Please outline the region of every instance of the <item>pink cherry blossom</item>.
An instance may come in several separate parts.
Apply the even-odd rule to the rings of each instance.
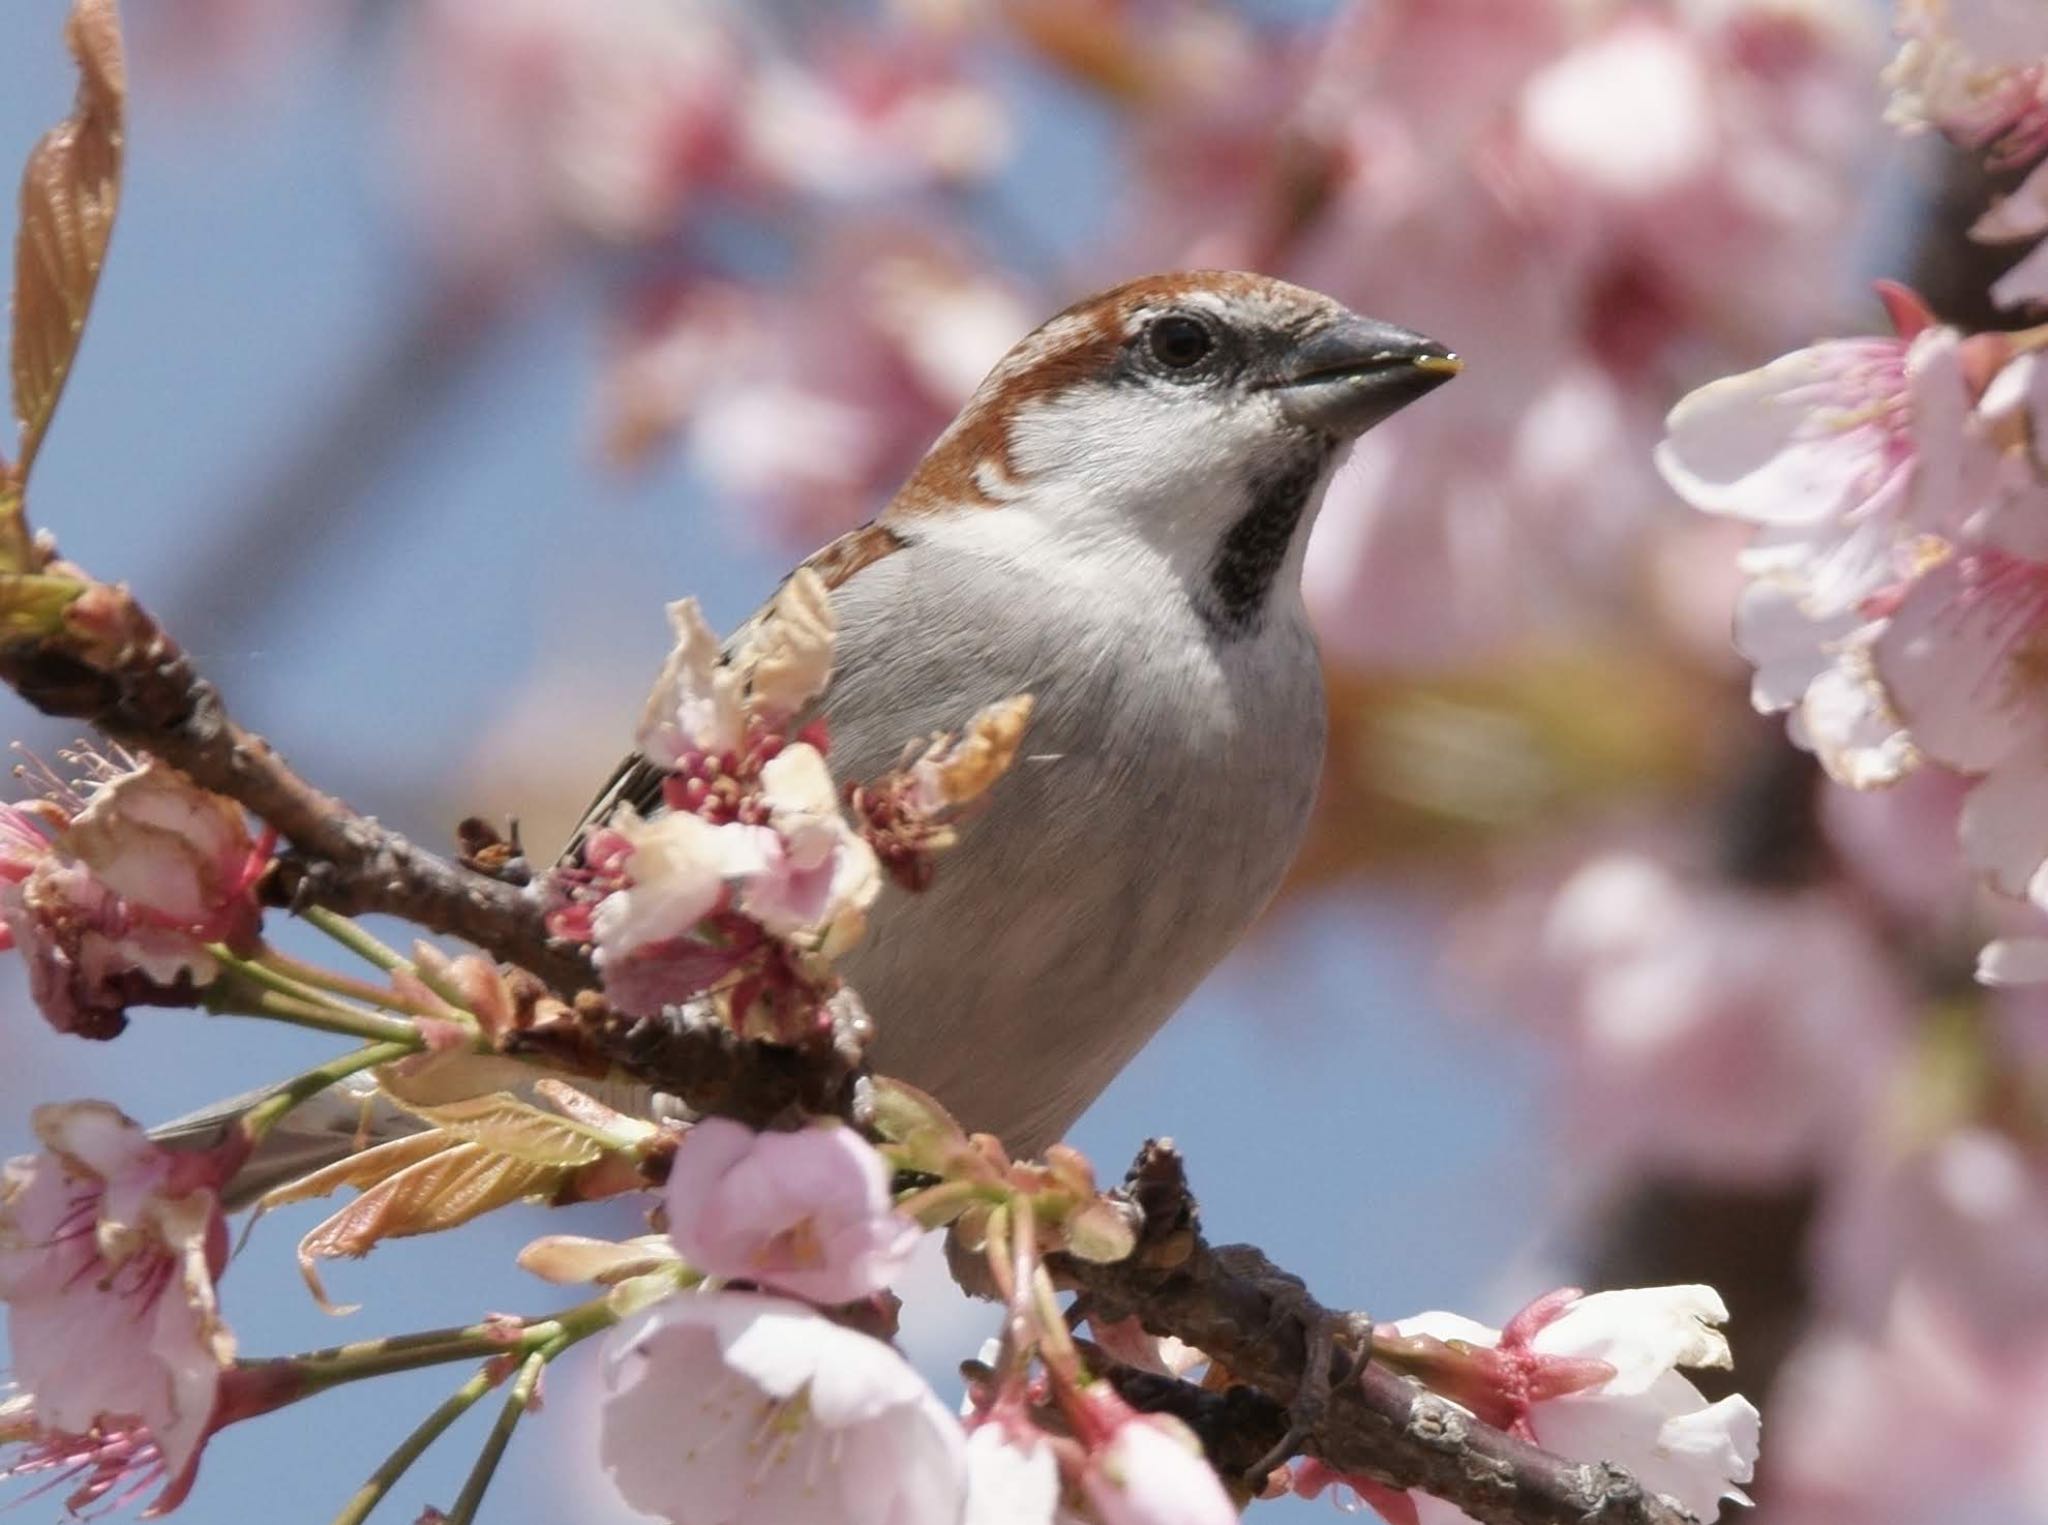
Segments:
[[[1796,1181],[1847,1152],[1867,1111],[1897,1083],[1915,1025],[1914,992],[1846,897],[1831,888],[1768,893],[1685,872],[1667,856],[1641,848],[1620,848],[1588,856],[1561,879],[1542,876],[1465,915],[1454,932],[1451,960],[1487,1004],[1561,1036],[1566,1089],[1557,1106],[1572,1146],[1606,1172],[1647,1171],[1720,1181]]]
[[[1909,551],[1918,535],[1952,532],[1990,496],[1992,452],[1968,437],[1964,426],[1973,402],[1964,374],[1962,338],[1953,328],[1929,327],[1910,337],[1828,341],[1694,391],[1672,409],[1655,459],[1666,480],[1693,508],[1743,519],[1773,532],[1748,559],[1754,571],[1773,585],[1796,591],[1801,611],[1818,622],[1847,614],[1912,573]]]
[[[1103,1525],[1233,1525],[1239,1515],[1192,1432],[1171,1416],[1135,1413],[1105,1388],[1096,1387],[1079,1395],[1087,1414],[1085,1433],[1089,1449],[1078,1486]]]
[[[624,810],[591,845],[591,851],[618,882],[591,911],[590,924],[600,969],[607,971],[639,953],[689,936],[723,900],[729,883],[763,870],[770,860],[766,829],[737,823],[714,825],[696,815],[671,810],[649,820]]]
[[[1909,129],[1934,127],[1964,147],[1984,151],[1989,168],[2000,172],[2036,166],[2019,187],[1980,218],[1971,231],[1981,242],[2004,243],[2037,238],[2048,229],[2048,164],[2038,162],[2048,150],[2048,25],[2038,7],[2001,0],[1902,0],[1897,23],[1902,46],[1886,76],[1894,89],[1890,119]],[[2048,245],[2039,245],[1993,286],[1993,298],[2007,307],[2048,301]]]
[[[796,1520],[836,1525],[958,1525],[966,1490],[966,1446],[959,1424],[901,1357],[881,1342],[828,1321],[803,1304],[752,1293],[724,1292],[670,1296],[613,1333],[606,1354],[601,1446],[604,1464],[629,1506],[675,1525],[783,1525]]]
[[[967,1495],[962,1525],[1054,1525],[1061,1488],[1056,1458],[1047,1437],[1021,1415],[997,1414],[970,1427],[966,1443]]]
[[[757,529],[762,517],[787,540],[813,543],[868,518],[902,481],[989,369],[1033,322],[1039,301],[1026,301],[1017,283],[973,260],[940,230],[897,222],[874,227],[855,221],[784,287],[701,286],[629,323],[619,340],[606,417],[637,420],[625,435],[647,448],[677,434],[697,467],[727,496],[748,508],[747,523]]]
[[[683,1258],[708,1275],[755,1282],[773,1290],[825,1304],[847,1303],[882,1291],[904,1270],[920,1235],[916,1224],[893,1209],[887,1163],[850,1128],[825,1123],[787,1132],[758,1133],[729,1119],[707,1118],[687,1132],[677,1150],[665,1193],[672,1237]]]
[[[1991,1339],[2010,1329],[2048,1320],[2048,1150],[1986,1123],[1967,1121],[1925,1139],[1899,1143],[1896,1116],[1874,1115],[1856,1141],[1859,1146],[1832,1179],[1813,1237],[1812,1257],[1830,1306],[1847,1317],[1879,1321],[1902,1286],[1914,1286],[1933,1295]]]
[[[126,769],[104,759],[92,760],[98,776],[75,788],[51,776],[44,780],[52,796],[22,808],[0,807],[0,946],[19,949],[28,968],[31,996],[57,1030],[106,1039],[122,1031],[130,1004],[189,1004],[218,971],[207,943],[219,941],[245,949],[255,943],[260,917],[253,888],[270,855],[270,839],[254,840],[238,807],[198,789],[176,771],[154,761]]]
[[[249,889],[268,856],[253,840],[240,806],[199,789],[169,766],[151,760],[100,785],[65,833],[63,846],[125,904],[139,921],[179,930],[199,940],[247,943],[254,935],[258,913]]]
[[[2004,1326],[1989,1335],[1940,1291],[1907,1286],[1875,1323],[1834,1322],[1810,1334],[1789,1359],[1774,1392],[1771,1515],[1802,1525],[1919,1525],[1932,1520],[2034,1523],[2048,1518],[2048,1467],[2044,1467],[2040,1436],[2048,1432],[2048,1334],[2038,1322]]]
[[[666,611],[675,640],[645,704],[634,741],[640,753],[654,763],[670,768],[703,754],[730,754],[740,749],[745,735],[744,681],[740,673],[722,660],[722,642],[705,622],[696,599],[688,598],[671,603]]]
[[[141,1128],[104,1102],[38,1107],[33,1122],[47,1152],[10,1161],[0,1191],[0,1297],[8,1304],[11,1363],[16,1382],[31,1397],[37,1432],[48,1437],[111,1437],[140,1425],[159,1454],[167,1485],[154,1508],[167,1509],[189,1490],[204,1440],[214,1427],[223,1374],[233,1363],[234,1341],[219,1316],[213,1285],[228,1252],[225,1223],[213,1187],[223,1168],[209,1157],[172,1154],[153,1145]]]
[[[1728,1317],[1719,1295],[1705,1286],[1676,1286],[1581,1294],[1569,1289],[1540,1298],[1498,1331],[1456,1314],[1433,1311],[1394,1322],[1389,1337],[1424,1337],[1444,1344],[1434,1357],[1419,1351],[1433,1385],[1450,1387],[1465,1405],[1568,1458],[1611,1461],[1630,1469],[1645,1488],[1665,1496],[1704,1522],[1716,1519],[1723,1498],[1746,1501],[1739,1487],[1753,1474],[1760,1420],[1755,1406],[1737,1395],[1710,1404],[1679,1369],[1730,1366],[1729,1346],[1717,1327]],[[1423,1525],[1446,1525],[1467,1518],[1451,1506],[1416,1493],[1411,1496]]]
[[[880,868],[872,847],[848,824],[824,757],[810,744],[795,743],[781,751],[761,769],[762,800],[768,808],[770,834],[762,866],[746,878],[739,897],[739,909],[776,935],[814,940],[828,947],[842,946],[858,935],[863,914],[880,891]]]
[[[468,272],[500,279],[553,254],[565,238],[646,239],[665,233],[698,195],[733,169],[748,57],[733,28],[715,7],[664,0],[622,0],[599,11],[564,0],[437,0],[407,11],[397,121],[423,224],[447,258]]]
[[[1344,167],[1320,219],[1300,238],[1290,272],[1371,311],[1397,311],[1468,355],[1471,388],[1364,440],[1333,484],[1305,575],[1311,606],[1352,661],[1444,662],[1488,653],[1534,627],[1548,633],[1586,619],[1590,589],[1628,590],[1659,533],[1654,483],[1641,470],[1657,425],[1646,404],[1704,349],[1737,356],[1815,325],[1855,220],[1854,173],[1868,150],[1860,103],[1871,31],[1859,6],[1489,7],[1394,4],[1361,9],[1359,20],[1336,30],[1302,130],[1336,140]]]

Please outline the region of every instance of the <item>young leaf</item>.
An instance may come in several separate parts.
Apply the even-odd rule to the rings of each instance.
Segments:
[[[384,1239],[424,1234],[452,1228],[523,1198],[550,1195],[565,1174],[559,1166],[494,1153],[475,1143],[457,1142],[409,1165],[372,1186],[309,1232],[300,1242],[297,1255],[303,1278],[324,1310],[345,1313],[328,1300],[315,1265],[319,1259],[340,1257],[361,1258]]]
[[[435,1126],[437,1130],[470,1142],[494,1154],[549,1167],[574,1168],[593,1163],[606,1152],[609,1140],[585,1125],[530,1105],[507,1093],[501,1092],[432,1106],[408,1106],[408,1110]]]
[[[15,503],[0,519],[0,564],[17,570],[30,564],[18,495],[42,443],[73,362],[106,253],[118,201],[124,127],[125,73],[116,0],[74,0],[65,38],[79,68],[80,81],[73,113],[46,134],[30,155],[23,177],[13,306],[12,373],[15,412],[21,427],[20,457],[14,468]]]

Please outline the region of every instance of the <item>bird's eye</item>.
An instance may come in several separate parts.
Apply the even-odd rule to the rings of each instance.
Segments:
[[[1208,327],[1198,320],[1184,315],[1169,315],[1159,318],[1148,326],[1146,337],[1150,353],[1160,364],[1172,370],[1186,370],[1198,364],[1211,353],[1214,341]]]

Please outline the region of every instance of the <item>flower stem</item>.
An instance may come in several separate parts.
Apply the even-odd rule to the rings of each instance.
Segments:
[[[208,949],[223,966],[223,975],[207,988],[207,1008],[215,1013],[257,1016],[376,1043],[402,1043],[409,1051],[424,1048],[424,1040],[414,1022],[345,1004],[264,966],[237,957],[218,944]]]
[[[323,992],[413,1016],[437,1016],[445,1014],[439,1009],[416,1001],[409,1001],[393,990],[345,975],[296,958],[267,945],[258,959],[262,965],[299,983]]]
[[[523,1321],[502,1319],[359,1342],[271,1360],[241,1363],[245,1366],[287,1368],[296,1376],[302,1396],[368,1378],[467,1359],[526,1356],[559,1343],[564,1348],[613,1325],[620,1317],[608,1297],[600,1296],[548,1317]]]
[[[338,1082],[363,1070],[394,1061],[416,1051],[417,1044],[371,1043],[292,1078],[244,1114],[242,1126],[251,1141],[259,1140],[282,1118],[293,1109]]]
[[[332,1525],[360,1525],[419,1458],[449,1427],[496,1385],[492,1368],[485,1365],[460,1386],[395,1448],[334,1518]]]
[[[513,1431],[528,1410],[535,1396],[544,1366],[566,1345],[556,1342],[533,1352],[527,1357],[512,1385],[502,1409],[471,1472],[447,1517],[446,1525],[473,1525],[477,1511],[507,1447]]]
[[[388,973],[406,972],[418,979],[439,997],[462,1012],[468,1009],[463,993],[449,985],[429,969],[406,957],[369,933],[352,920],[319,906],[308,906],[300,913],[307,922],[358,956]]]
[[[301,918],[359,957],[386,972],[393,972],[410,967],[410,962],[402,955],[363,929],[352,920],[320,906],[308,905],[299,911]]]

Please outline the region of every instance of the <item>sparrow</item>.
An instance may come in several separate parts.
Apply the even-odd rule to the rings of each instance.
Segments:
[[[868,779],[899,763],[906,741],[957,728],[982,705],[1024,692],[1035,700],[1024,752],[921,893],[885,892],[862,939],[837,965],[876,1020],[875,1068],[931,1092],[969,1129],[993,1132],[1024,1155],[1054,1143],[1247,930],[1278,888],[1306,830],[1323,760],[1326,716],[1319,657],[1300,591],[1305,544],[1332,474],[1357,436],[1458,373],[1459,361],[1439,343],[1354,313],[1320,293],[1251,273],[1200,271],[1140,278],[1076,303],[1027,336],[996,366],[879,517],[829,543],[805,562],[829,586],[839,623],[833,675],[821,702],[838,777]],[[586,816],[578,836],[622,806],[658,809],[662,772],[630,757]]]
[[[1323,759],[1326,715],[1319,656],[1300,590],[1305,546],[1331,477],[1354,439],[1457,374],[1461,363],[1438,342],[1350,311],[1328,296],[1255,273],[1200,271],[1146,276],[1077,302],[1024,338],[999,362],[883,511],[803,562],[829,587],[838,623],[831,680],[817,707],[830,729],[834,775],[849,782],[879,776],[901,761],[906,743],[956,729],[985,705],[1027,692],[1035,702],[1023,752],[920,893],[886,889],[861,940],[837,965],[876,1021],[873,1067],[929,1091],[970,1130],[992,1132],[1022,1156],[1054,1143],[1241,937],[1278,889],[1308,825]],[[336,1092],[336,1117],[293,1115],[266,1148],[299,1171],[340,1155],[361,1132],[361,1106]],[[567,851],[620,808],[659,810],[661,770],[630,756],[586,814]],[[251,1179],[280,1179],[280,1161],[258,1155]]]

